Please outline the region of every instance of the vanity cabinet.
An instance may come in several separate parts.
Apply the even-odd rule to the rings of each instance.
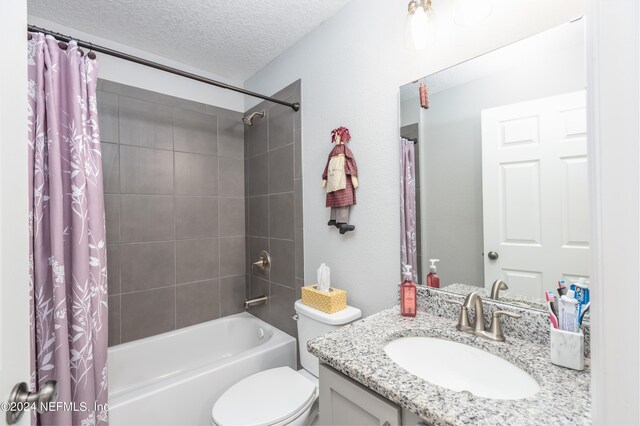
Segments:
[[[320,399],[320,411],[319,424],[348,426],[353,425],[376,425],[380,426],[415,425],[420,422],[420,418],[414,414],[404,409],[325,364],[320,364],[319,377]]]

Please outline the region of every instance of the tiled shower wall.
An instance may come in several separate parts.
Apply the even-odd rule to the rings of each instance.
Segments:
[[[246,113],[265,110],[267,116],[253,119],[254,125],[245,127],[245,174],[246,208],[247,297],[256,297],[264,294],[269,296],[269,303],[249,309],[251,313],[293,336],[297,336],[296,323],[291,317],[294,312],[294,303],[300,296],[300,289],[304,282],[303,265],[302,173],[301,164],[301,111],[296,112],[286,106],[263,102]],[[273,96],[291,102],[301,102],[301,83],[300,79]],[[270,274],[264,275],[256,269],[252,271],[251,264],[256,261],[262,249],[271,254],[272,264]]]
[[[104,174],[108,253],[109,315],[109,345],[123,343],[243,311],[246,287],[245,280],[244,130],[241,113],[197,103],[107,81],[98,81],[98,99]]]

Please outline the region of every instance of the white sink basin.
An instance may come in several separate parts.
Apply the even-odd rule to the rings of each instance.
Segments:
[[[460,343],[441,339],[426,337],[404,337],[389,342],[384,349],[387,355],[400,366],[409,372],[429,382],[457,392],[467,391],[476,396],[502,400],[513,400],[527,398],[537,393],[540,388],[537,382],[527,373],[518,367],[499,357],[482,350]]]

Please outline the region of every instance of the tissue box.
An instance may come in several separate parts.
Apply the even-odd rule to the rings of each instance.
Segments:
[[[347,307],[347,298],[346,291],[334,288],[330,288],[329,291],[321,291],[317,290],[317,284],[312,284],[314,285],[305,286],[301,288],[302,299],[302,303],[309,306],[326,313],[334,313],[342,310]]]

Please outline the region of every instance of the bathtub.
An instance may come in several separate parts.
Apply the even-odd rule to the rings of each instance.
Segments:
[[[242,313],[109,348],[108,356],[109,400],[110,425],[209,425],[211,421],[211,410],[218,397],[228,388],[241,379],[262,370],[283,366],[296,367],[296,340],[291,336],[247,313]]]

